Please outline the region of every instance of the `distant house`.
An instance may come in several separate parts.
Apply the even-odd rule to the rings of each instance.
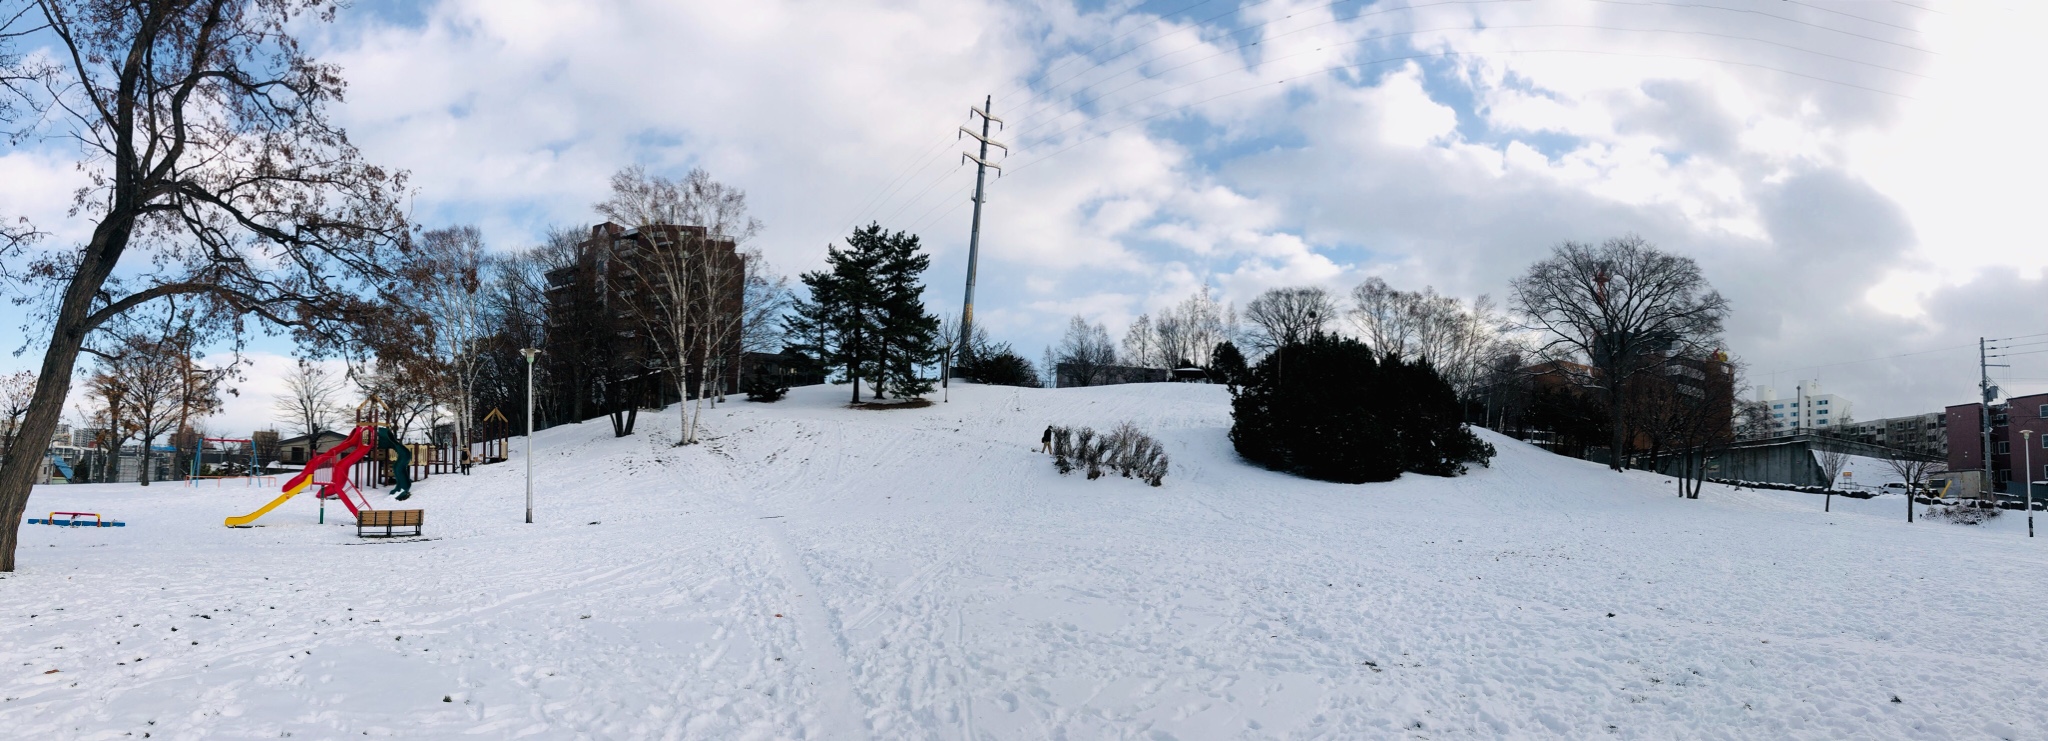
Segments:
[[[267,464],[290,465],[303,465],[314,456],[333,448],[347,439],[347,435],[331,430],[324,430],[314,435],[304,435],[283,439],[278,442],[278,460],[266,462]]]

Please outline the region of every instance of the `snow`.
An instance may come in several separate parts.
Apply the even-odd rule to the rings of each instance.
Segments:
[[[676,739],[1801,738],[2039,738],[2047,736],[2048,647],[2032,620],[2048,611],[2040,548],[2015,512],[1982,526],[1903,521],[1904,498],[1837,499],[1826,514],[1817,495],[1707,487],[1700,501],[1679,500],[1668,477],[1614,473],[1490,435],[1500,458],[1466,477],[1344,487],[1249,468],[1229,451],[1227,397],[1220,387],[1160,384],[1061,390],[955,387],[950,404],[886,411],[844,409],[844,388],[805,387],[773,406],[736,401],[710,414],[706,445],[673,449],[674,413],[640,416],[641,433],[616,440],[602,421],[539,434],[536,525],[523,524],[522,445],[511,462],[421,481],[408,505],[426,509],[426,542],[363,543],[333,508],[318,526],[312,500],[288,502],[251,529],[224,529],[221,518],[254,510],[272,494],[251,488],[91,485],[39,487],[29,509],[99,511],[130,523],[122,529],[24,527],[21,570],[0,582],[0,736],[27,738],[672,738]],[[1159,435],[1174,459],[1164,487],[1060,475],[1033,448],[1047,423],[1109,426],[1126,419]]]
[[[1857,455],[1847,455],[1841,474],[1834,480],[1837,491],[1849,489],[1876,490],[1889,483],[1903,483],[1904,479],[1891,467],[1890,463],[1881,458]],[[1819,450],[1811,451],[1824,476],[1825,465]]]

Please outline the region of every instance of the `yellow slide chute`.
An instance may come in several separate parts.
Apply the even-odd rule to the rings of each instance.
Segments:
[[[240,527],[245,526],[253,522],[306,489],[310,483],[310,479],[301,479],[297,485],[284,491],[284,493],[259,509],[247,515],[229,517],[224,520],[227,527]]]

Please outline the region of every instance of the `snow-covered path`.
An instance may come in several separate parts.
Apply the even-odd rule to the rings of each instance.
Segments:
[[[1709,488],[1701,501],[1680,501],[1662,476],[1614,473],[1499,439],[1496,465],[1466,477],[1350,487],[1304,481],[1242,465],[1227,444],[1227,396],[1215,386],[1151,385],[1085,389],[955,388],[952,402],[918,410],[845,410],[840,388],[803,388],[774,406],[736,402],[712,414],[712,440],[675,450],[672,415],[643,415],[641,434],[614,440],[603,423],[559,428],[539,435],[538,525],[524,525],[520,460],[418,485],[430,542],[359,543],[348,526],[313,524],[313,502],[291,501],[252,529],[226,530],[219,519],[254,509],[272,495],[250,489],[110,486],[41,487],[30,510],[81,509],[120,516],[129,527],[104,531],[27,527],[21,572],[0,580],[0,736],[30,738],[400,737],[965,739],[1456,738],[2044,738],[2048,642],[2023,627],[2048,607],[2039,576],[2048,539],[2027,540],[2015,514],[1985,527],[1903,522],[1903,499],[1837,500],[1831,515],[1811,495]],[[1046,423],[1110,425],[1126,419],[1160,435],[1174,459],[1165,487],[1060,476],[1032,448]]]

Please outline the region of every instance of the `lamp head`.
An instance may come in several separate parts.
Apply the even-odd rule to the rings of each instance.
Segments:
[[[536,348],[523,348],[520,352],[530,364],[534,362],[536,356],[540,353],[540,349]]]

